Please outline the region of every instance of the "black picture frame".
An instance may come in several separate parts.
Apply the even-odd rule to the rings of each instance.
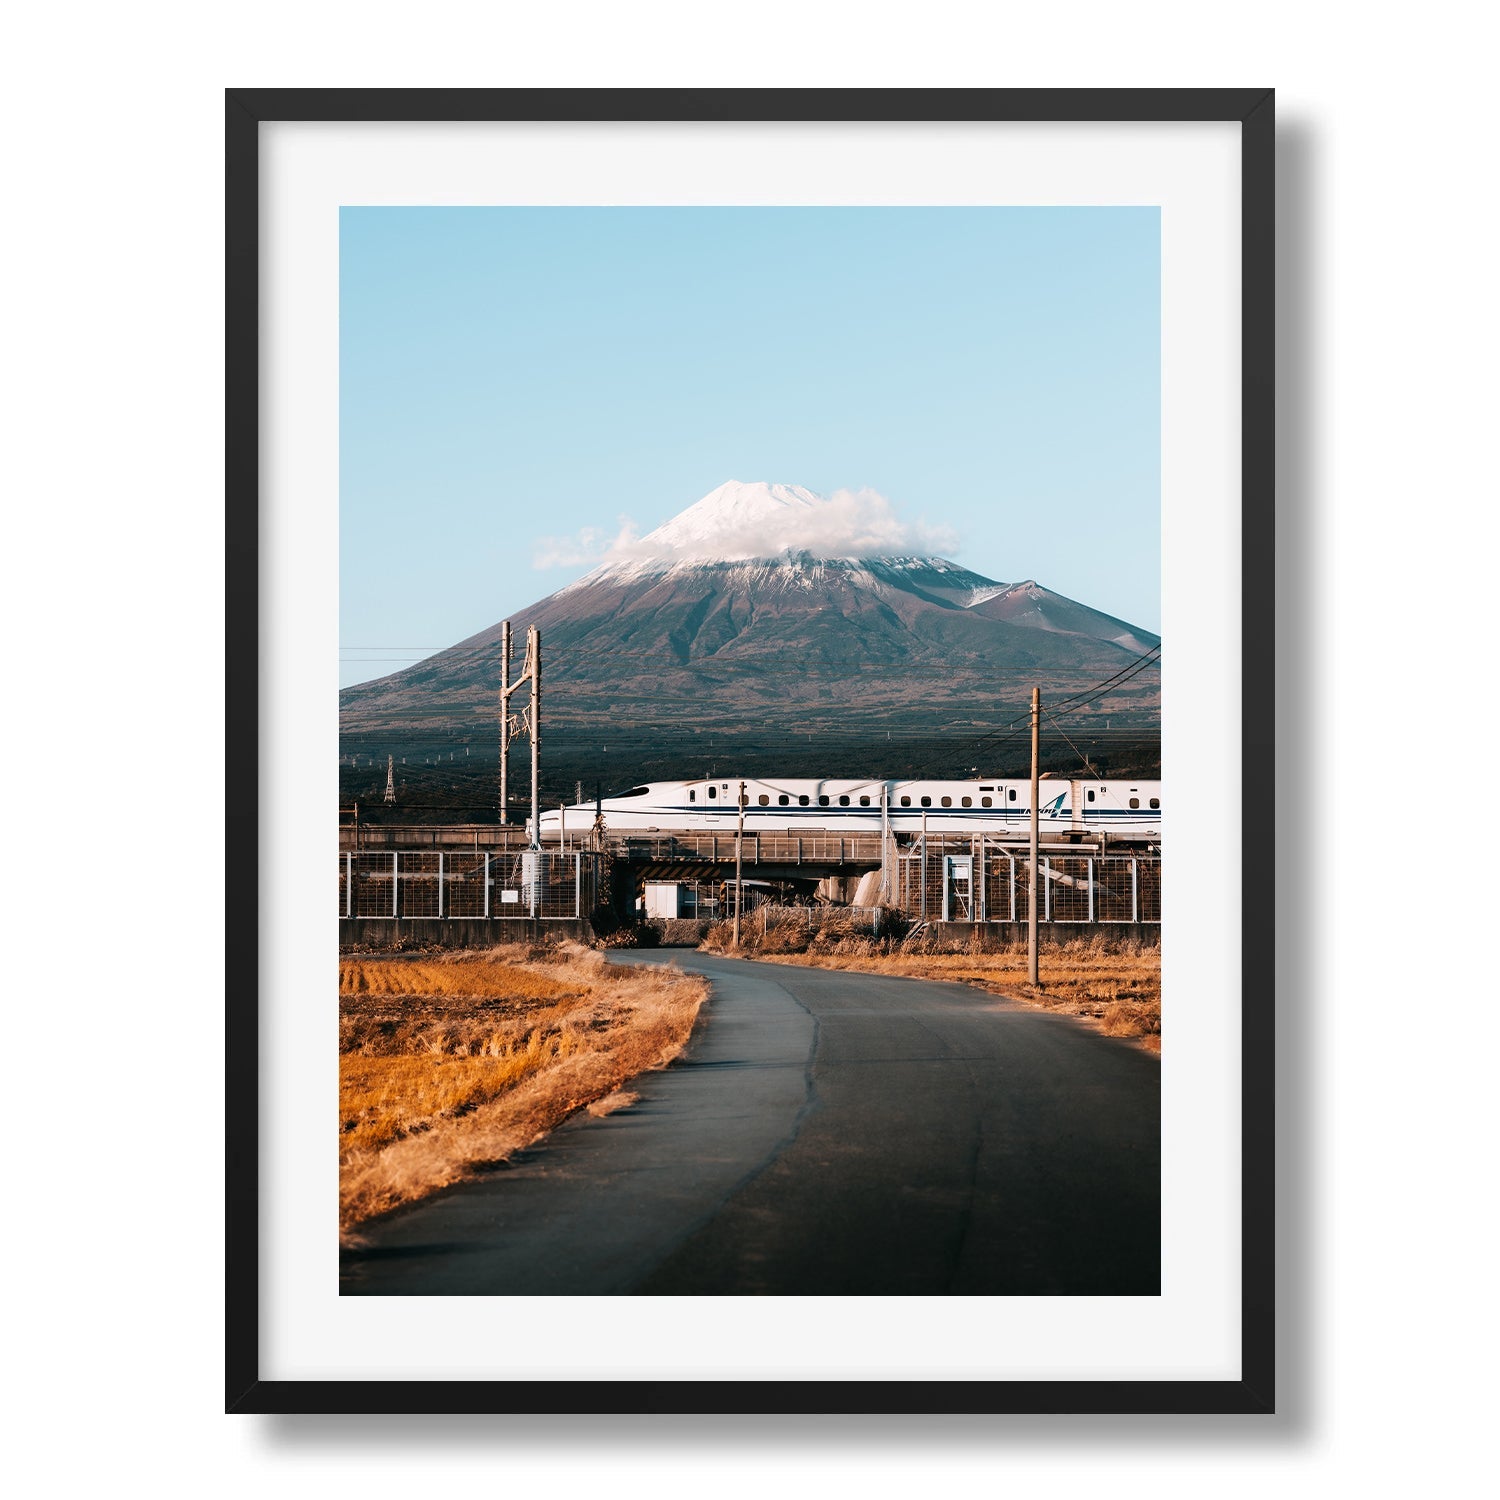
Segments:
[[[226,1099],[226,1411],[240,1413],[547,1413],[577,1409],[626,1413],[1269,1413],[1275,1411],[1274,942],[1265,936],[1266,893],[1274,886],[1274,852],[1268,823],[1253,816],[1248,777],[1241,791],[1241,826],[1257,833],[1243,844],[1241,930],[1259,935],[1243,945],[1241,1057],[1241,1379],[1230,1381],[594,1381],[262,1380],[259,1367],[259,982],[255,928],[244,915],[256,909],[258,870],[244,853],[257,847],[261,828],[256,786],[259,623],[259,126],[266,122],[667,121],[1112,122],[1238,122],[1241,128],[1242,765],[1265,768],[1254,785],[1257,802],[1267,796],[1267,771],[1274,763],[1274,642],[1263,627],[1261,580],[1274,575],[1274,90],[1264,89],[726,90],[258,89],[226,89],[226,773],[236,790],[227,810]]]

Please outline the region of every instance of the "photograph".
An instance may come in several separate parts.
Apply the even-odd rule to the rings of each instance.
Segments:
[[[16,1468],[66,1496],[146,1473],[155,1494],[300,1499],[416,1486],[672,1499],[716,1482],[765,1495],[943,1493],[1158,1500],[1318,1500],[1412,1487],[1464,1497],[1491,1467],[1488,1311],[1494,1002],[1465,949],[1396,934],[1387,890],[1350,867],[1383,859],[1390,825],[1358,774],[1372,742],[1397,759],[1395,691],[1472,716],[1488,630],[1495,304],[1489,57],[1475,8],[1449,5],[1353,39],[1336,7],[1007,7],[454,6],[387,12],[273,3],[254,12],[21,9],[12,24],[13,380],[8,591],[26,769],[16,778],[19,999],[58,1017],[67,1067],[20,1065],[19,1211],[41,1231],[18,1242]],[[63,850],[131,873],[83,904],[52,875]],[[1417,1049],[1429,1013],[1456,1045]],[[132,814],[174,810],[176,838]]]
[[[1158,1298],[1162,1291],[1162,1070],[1172,1066],[1176,996],[1163,990],[1164,720],[1194,687],[1162,670],[1162,214],[1156,204],[969,206],[341,205],[338,219],[338,674],[337,857],[337,1024],[339,1296],[569,1296]]]

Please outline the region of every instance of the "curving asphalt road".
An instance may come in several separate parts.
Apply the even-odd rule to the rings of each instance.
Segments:
[[[1159,1291],[1159,1061],[1070,1020],[960,985],[759,963],[677,952],[630,955],[635,962],[672,962],[707,975],[714,986],[686,1054],[667,1070],[632,1082],[641,1102],[602,1119],[580,1114],[506,1168],[374,1221],[364,1232],[369,1247],[342,1257],[341,1292],[352,1295],[606,1294],[963,1294],[1156,1295]]]

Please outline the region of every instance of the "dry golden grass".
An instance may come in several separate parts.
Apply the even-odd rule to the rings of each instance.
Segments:
[[[585,986],[580,979],[561,980],[550,976],[535,966],[518,967],[518,958],[533,951],[514,945],[478,953],[463,952],[411,959],[388,957],[354,957],[340,960],[340,995],[451,996],[461,998],[554,998],[578,994]]]
[[[628,1107],[638,1101],[639,1095],[631,1091],[619,1090],[587,1106],[588,1112],[598,1118],[614,1112],[619,1109]]]
[[[595,951],[566,942],[554,950],[503,949],[433,958],[348,958],[340,962],[340,1223],[345,1232],[370,1215],[425,1195],[530,1144],[579,1108],[600,1103],[616,1109],[631,1100],[618,1094],[625,1079],[668,1063],[684,1046],[708,985],[673,969],[611,965]]]
[[[783,945],[745,950],[743,956],[779,963],[823,967],[967,983],[1004,996],[1083,1018],[1107,1035],[1135,1039],[1145,1050],[1160,1053],[1161,1014],[1160,947],[1100,936],[1090,939],[1075,939],[1055,947],[1043,947],[1040,960],[1041,989],[1034,989],[1027,983],[1027,956],[1024,944],[990,952],[949,953],[902,949],[895,945],[847,939],[813,945],[805,951],[778,951]]]

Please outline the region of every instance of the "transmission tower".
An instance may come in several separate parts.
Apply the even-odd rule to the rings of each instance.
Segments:
[[[393,804],[397,801],[394,781],[393,756],[388,756],[387,779],[384,796],[385,803]]]

